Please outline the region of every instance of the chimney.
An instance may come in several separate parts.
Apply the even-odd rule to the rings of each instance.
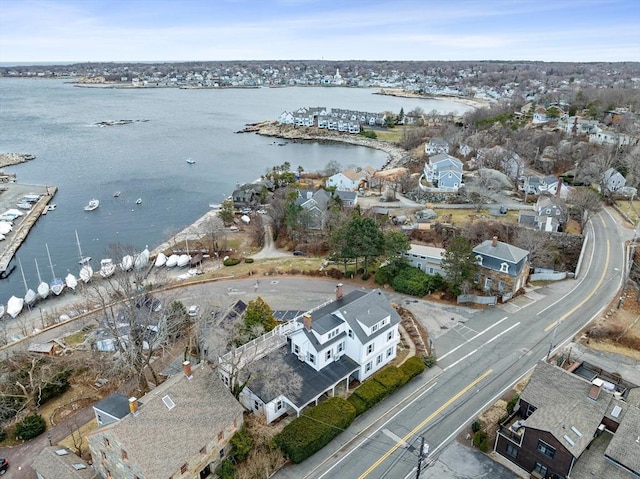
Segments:
[[[558,179],[558,184],[556,192],[556,197],[559,198],[561,197],[561,193],[563,182],[561,178]]]
[[[192,379],[192,373],[191,366],[189,361],[184,361],[182,365],[185,376],[190,379],[191,377]]]
[[[343,285],[344,284],[340,283],[336,286],[336,300],[339,300],[343,298]]]
[[[593,400],[596,401],[598,398],[603,385],[603,383],[602,379],[598,378],[597,378],[592,381],[592,384],[588,394],[588,397]]]
[[[133,397],[130,397],[128,401],[129,401],[129,407],[130,413],[134,415],[135,416],[137,415],[138,405],[137,398]]]
[[[312,328],[312,318],[311,314],[307,313],[303,314],[303,322],[305,329],[307,329],[309,332]]]
[[[493,236],[492,241],[492,247],[497,247],[498,239],[498,237],[497,236]]]

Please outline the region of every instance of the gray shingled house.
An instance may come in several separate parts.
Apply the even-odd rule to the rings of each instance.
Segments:
[[[32,464],[32,468],[36,471],[36,475],[38,479],[96,479],[100,477],[93,467],[75,454],[64,447],[60,446],[45,446],[40,452]]]
[[[474,281],[485,291],[496,291],[504,295],[514,294],[521,288],[525,286],[528,277],[530,266],[528,259],[529,252],[504,242],[499,242],[496,236],[491,240],[486,240],[474,248],[473,252],[478,261],[478,272]]]

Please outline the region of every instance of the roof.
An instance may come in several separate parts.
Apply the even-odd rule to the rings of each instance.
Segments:
[[[636,475],[640,474],[640,409],[631,406],[627,410],[624,417],[605,452],[607,457],[633,471]]]
[[[206,363],[192,367],[191,379],[180,373],[170,378],[140,399],[143,404],[135,415],[131,414],[119,421],[101,428],[89,435],[90,441],[92,436],[103,434],[115,437],[121,446],[127,453],[129,460],[137,465],[145,477],[167,477],[179,469],[185,461],[200,455],[200,449],[217,437],[218,432],[231,423],[237,416],[242,414],[243,408],[221,381],[213,368]],[[163,400],[168,395],[174,405],[170,410]],[[159,454],[160,451],[171,451],[171,454]]]
[[[299,360],[295,355],[290,353],[289,347],[285,345],[257,361],[247,368],[247,371],[278,371],[278,376],[253,374],[247,386],[250,390],[265,402],[269,402],[281,395],[285,396],[297,406],[301,407],[317,397],[341,380],[346,378],[359,369],[359,365],[346,355],[341,356],[339,360],[333,362],[318,371],[304,362]]]
[[[535,411],[524,423],[525,427],[549,432],[559,441],[572,456],[578,458],[589,444],[602,420],[614,396],[602,390],[597,400],[589,399],[591,383],[574,374],[540,360],[536,366],[527,385],[521,394],[520,399],[536,407]]]
[[[519,263],[523,259],[528,256],[529,252],[517,247],[497,240],[495,248],[493,245],[493,240],[485,240],[479,245],[473,248],[473,252],[479,254],[488,256],[515,264]]]
[[[101,411],[115,418],[121,419],[130,413],[129,404],[129,398],[119,393],[115,393],[105,398],[93,406],[94,410]]]
[[[82,459],[65,448],[60,446],[45,446],[38,455],[31,466],[46,479],[91,479],[100,477],[95,470]]]
[[[413,254],[425,256],[431,258],[441,259],[446,250],[443,248],[441,248],[430,246],[414,244],[410,244],[410,249],[405,253],[409,254]]]

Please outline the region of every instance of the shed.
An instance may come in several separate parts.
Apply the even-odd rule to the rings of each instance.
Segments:
[[[60,351],[60,346],[54,342],[48,342],[46,343],[34,343],[29,346],[28,351],[31,352],[48,355],[52,356],[58,354]]]

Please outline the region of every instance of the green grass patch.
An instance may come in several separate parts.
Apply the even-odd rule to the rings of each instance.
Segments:
[[[79,332],[74,333],[65,337],[64,338],[65,343],[69,345],[71,347],[75,347],[84,342],[87,332],[83,331],[79,331]],[[93,329],[95,328],[90,328]]]

